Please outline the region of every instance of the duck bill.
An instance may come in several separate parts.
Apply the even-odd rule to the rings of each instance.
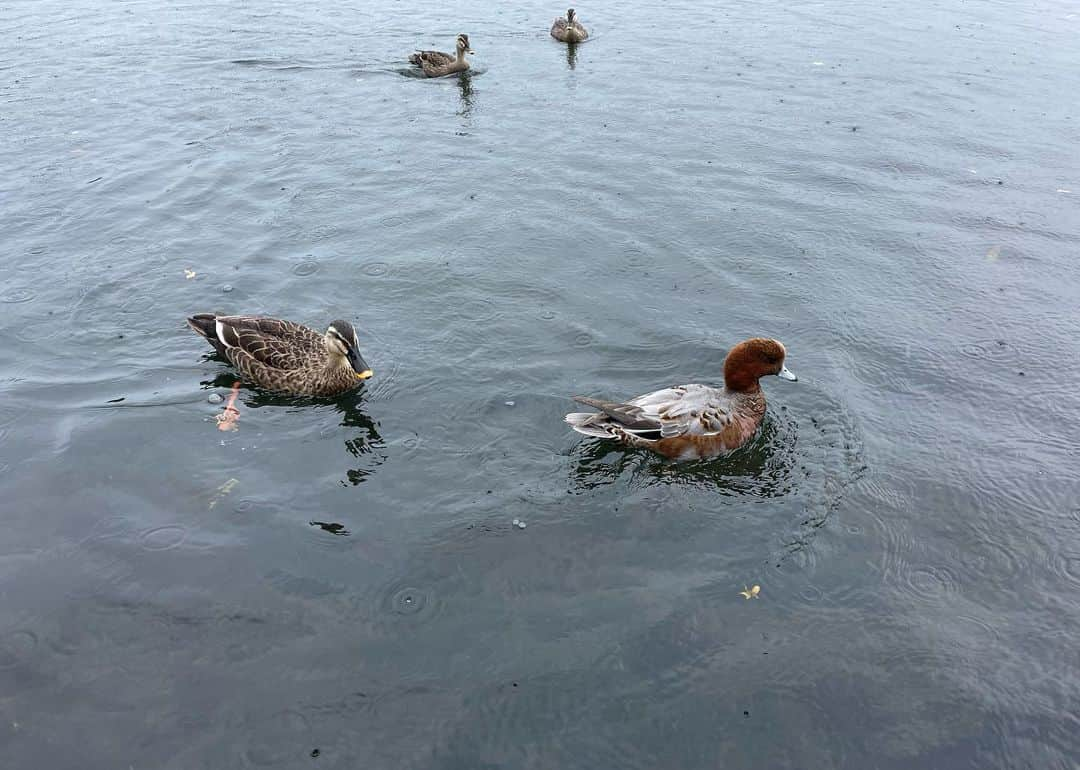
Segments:
[[[372,376],[373,372],[369,366],[359,353],[352,349],[348,355],[348,360],[354,371],[356,377],[361,380],[366,380]]]
[[[786,367],[786,364],[777,375],[779,378],[793,382],[798,381],[798,377]]]

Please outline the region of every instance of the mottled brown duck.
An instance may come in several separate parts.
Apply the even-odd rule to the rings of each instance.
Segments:
[[[465,55],[474,53],[470,46],[468,36],[464,34],[459,34],[456,39],[456,55],[437,51],[417,51],[408,58],[411,63],[420,67],[426,77],[439,77],[450,74],[464,71],[469,69],[469,64]]]
[[[333,321],[324,334],[294,322],[259,316],[227,316],[211,314],[196,314],[186,320],[193,330],[208,341],[218,353],[229,361],[247,381],[262,388],[301,395],[330,396],[341,394],[356,387],[373,374],[360,353],[357,333],[350,322],[342,320]]]
[[[587,30],[577,19],[575,10],[572,8],[567,10],[566,18],[560,17],[555,20],[550,31],[551,36],[562,42],[571,43],[576,43],[581,42],[587,39],[589,34]]]

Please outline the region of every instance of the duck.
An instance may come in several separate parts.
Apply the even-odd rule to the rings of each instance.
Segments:
[[[204,313],[190,316],[186,322],[198,334],[204,338],[251,383],[262,388],[299,395],[334,396],[354,389],[374,373],[359,352],[358,336],[352,324],[344,320],[332,321],[324,334],[295,322],[262,316],[221,315]]]
[[[426,77],[438,77],[468,70],[470,65],[464,56],[475,53],[470,47],[468,35],[464,34],[459,34],[456,39],[456,55],[437,51],[417,51],[409,57],[410,63],[419,66]]]
[[[750,338],[734,346],[726,356],[723,369],[724,387],[696,384],[678,385],[648,393],[624,402],[614,402],[581,396],[572,397],[574,401],[595,408],[598,412],[566,414],[565,420],[574,430],[587,436],[614,440],[625,446],[647,449],[674,460],[711,459],[741,447],[755,435],[766,413],[766,399],[758,381],[761,377],[772,375],[794,382],[798,379],[785,365],[786,349],[780,341],[767,338]]]
[[[561,42],[574,43],[582,42],[587,39],[589,34],[587,30],[576,18],[576,12],[573,8],[567,9],[566,18],[559,17],[555,20],[550,31],[550,35]]]

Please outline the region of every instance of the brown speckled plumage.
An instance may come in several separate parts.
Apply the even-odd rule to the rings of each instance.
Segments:
[[[346,321],[334,321],[325,335],[295,322],[259,316],[220,316],[212,314],[198,314],[186,319],[190,327],[203,337],[251,383],[267,389],[304,395],[329,396],[340,394],[356,387],[372,374],[357,349],[358,342],[352,325]]]
[[[456,41],[456,55],[438,51],[418,51],[409,57],[410,63],[420,67],[426,77],[438,77],[470,69],[465,56],[472,53],[467,34],[458,34]]]
[[[585,27],[576,19],[576,13],[574,9],[568,9],[566,18],[560,17],[555,20],[550,31],[550,35],[561,42],[572,43],[582,42],[587,39],[589,34]]]
[[[680,385],[652,392],[624,402],[612,402],[578,396],[573,400],[598,409],[598,413],[570,413],[564,418],[577,432],[594,437],[614,439],[628,446],[649,449],[672,459],[688,460],[713,457],[741,446],[754,436],[766,413],[766,400],[758,382],[760,376],[778,375],[786,379],[796,379],[784,366],[786,352],[780,341],[755,338],[740,343],[730,351],[724,365],[725,387],[720,388],[699,384]]]

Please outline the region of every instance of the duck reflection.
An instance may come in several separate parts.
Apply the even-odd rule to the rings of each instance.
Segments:
[[[463,117],[471,117],[474,107],[474,93],[472,80],[473,76],[471,71],[467,70],[458,74],[458,84],[460,92],[460,109],[458,114]]]
[[[362,484],[386,459],[385,442],[377,430],[377,423],[364,411],[365,392],[363,388],[338,397],[323,398],[285,394],[265,391],[245,386],[242,392],[241,403],[243,407],[254,409],[266,407],[293,407],[305,409],[335,408],[340,414],[339,426],[345,429],[344,447],[350,458],[349,465],[356,465],[347,469],[340,483],[344,486]],[[202,383],[205,387],[224,390],[230,388],[235,381],[233,373],[224,373]],[[243,425],[242,412],[239,418],[240,430]],[[331,432],[324,429],[324,436]]]
[[[354,392],[347,396],[336,400],[336,404],[342,415],[341,426],[352,429],[348,433],[353,434],[351,438],[345,439],[344,443],[347,451],[354,459],[363,461],[359,467],[347,469],[344,484],[358,485],[364,481],[386,460],[385,443],[377,429],[375,421],[370,418],[363,409],[364,393]]]
[[[566,43],[566,49],[567,65],[570,70],[576,69],[578,43]]]

